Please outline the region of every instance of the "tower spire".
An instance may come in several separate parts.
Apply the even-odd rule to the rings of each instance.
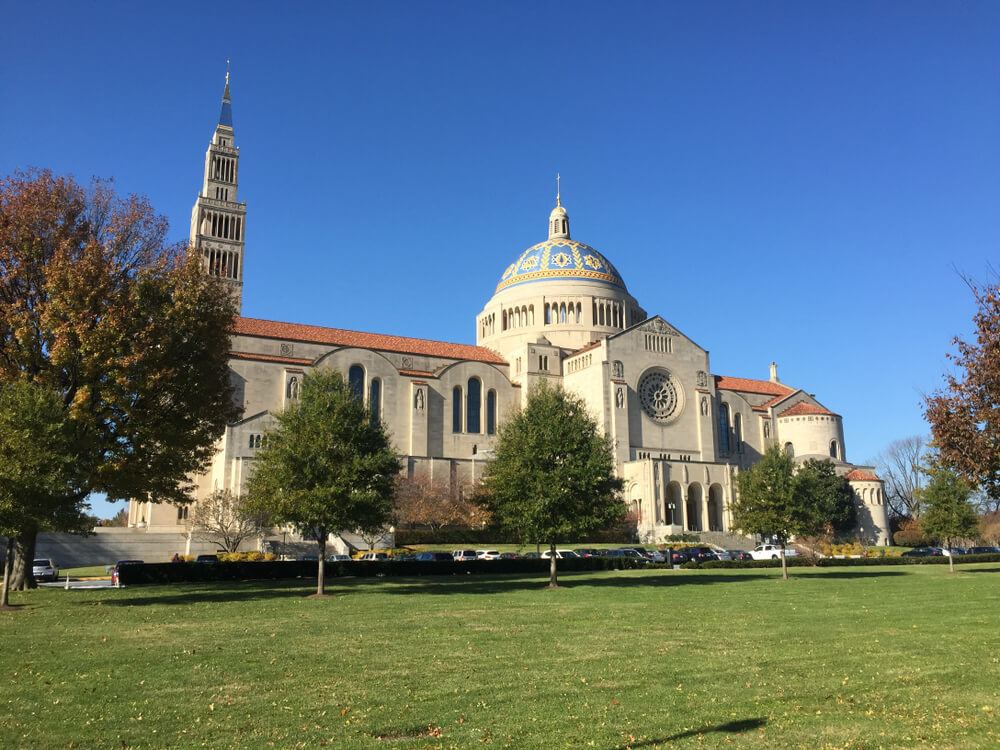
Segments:
[[[230,93],[230,63],[228,59],[220,116],[205,156],[203,184],[192,210],[190,239],[192,251],[201,256],[205,274],[222,278],[230,287],[239,309],[242,291],[246,205],[238,200],[239,147],[235,146]]]
[[[561,191],[560,186],[561,176],[557,171],[557,186],[556,203],[557,207],[561,207]]]
[[[231,99],[230,92],[230,62],[228,58],[227,61],[225,83],[219,120],[218,125],[233,128]]]

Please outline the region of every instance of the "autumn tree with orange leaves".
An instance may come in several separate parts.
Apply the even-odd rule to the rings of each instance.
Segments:
[[[87,496],[102,491],[112,500],[136,499],[184,502],[189,500],[189,475],[205,467],[227,422],[236,416],[227,368],[228,332],[235,314],[234,302],[221,282],[202,273],[199,261],[187,253],[187,244],[167,244],[167,220],[156,214],[144,197],[116,195],[108,182],[98,180],[85,187],[68,178],[37,170],[0,178],[0,384],[26,381],[56,393],[75,439],[70,449],[83,477],[75,494],[59,499],[59,513],[42,512],[43,503],[21,509],[25,518],[16,536],[14,588],[32,587],[31,564],[38,530],[64,528],[81,522]]]

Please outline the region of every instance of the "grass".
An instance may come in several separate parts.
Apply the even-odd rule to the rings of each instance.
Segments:
[[[40,590],[16,595],[17,612],[0,612],[0,748],[476,748],[828,748],[990,748],[1000,745],[1000,565],[980,564],[951,575],[941,566],[795,570],[786,584],[771,570],[695,571],[631,571],[566,575],[562,590],[546,591],[540,578],[458,577],[439,579],[334,580],[329,599],[307,599],[308,583],[157,586],[97,591]]]

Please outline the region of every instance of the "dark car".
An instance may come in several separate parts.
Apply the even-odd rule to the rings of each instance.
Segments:
[[[522,556],[517,553],[513,552],[503,552],[499,555],[501,560],[511,560],[522,559]]]
[[[212,564],[219,563],[219,558],[217,554],[200,554],[195,558],[195,563]],[[312,560],[318,560],[319,557],[313,556]]]
[[[453,562],[454,558],[452,554],[445,552],[435,552],[425,551],[417,554],[412,558],[416,561],[421,561],[425,562],[430,561],[444,561]]]
[[[981,546],[979,547],[973,547],[968,549],[967,552],[969,554],[996,554],[1000,553],[1000,547]]]
[[[685,550],[689,556],[690,560],[697,562],[702,562],[715,561],[720,559],[716,551],[708,547],[690,547]]]
[[[612,558],[625,558],[636,561],[646,563],[650,563],[650,559],[633,548],[620,548],[606,551],[606,556]]]
[[[747,561],[754,560],[752,556],[749,551],[743,550],[728,550],[732,560],[737,561]]]
[[[917,547],[901,554],[902,557],[920,557],[943,556],[943,552],[940,548],[930,547]]]
[[[539,559],[541,555],[537,552],[529,552],[524,554],[524,559]]]
[[[586,558],[591,557],[597,557],[602,556],[604,550],[593,548],[576,548],[574,551],[582,557]]]
[[[114,566],[112,566],[111,570],[112,586],[119,586],[119,570],[121,566],[128,565],[139,565],[144,564],[144,560],[132,559],[124,559],[116,562]]]
[[[664,551],[664,555],[670,554],[670,562],[673,564],[682,564],[688,562],[691,558],[686,548],[670,548]]]

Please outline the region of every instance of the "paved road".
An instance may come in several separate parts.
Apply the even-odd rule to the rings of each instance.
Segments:
[[[69,588],[74,589],[93,589],[110,588],[112,585],[110,579],[101,579],[99,580],[70,580],[69,584]],[[65,588],[66,584],[65,579],[61,581],[51,582],[39,582],[39,587],[60,588]]]

